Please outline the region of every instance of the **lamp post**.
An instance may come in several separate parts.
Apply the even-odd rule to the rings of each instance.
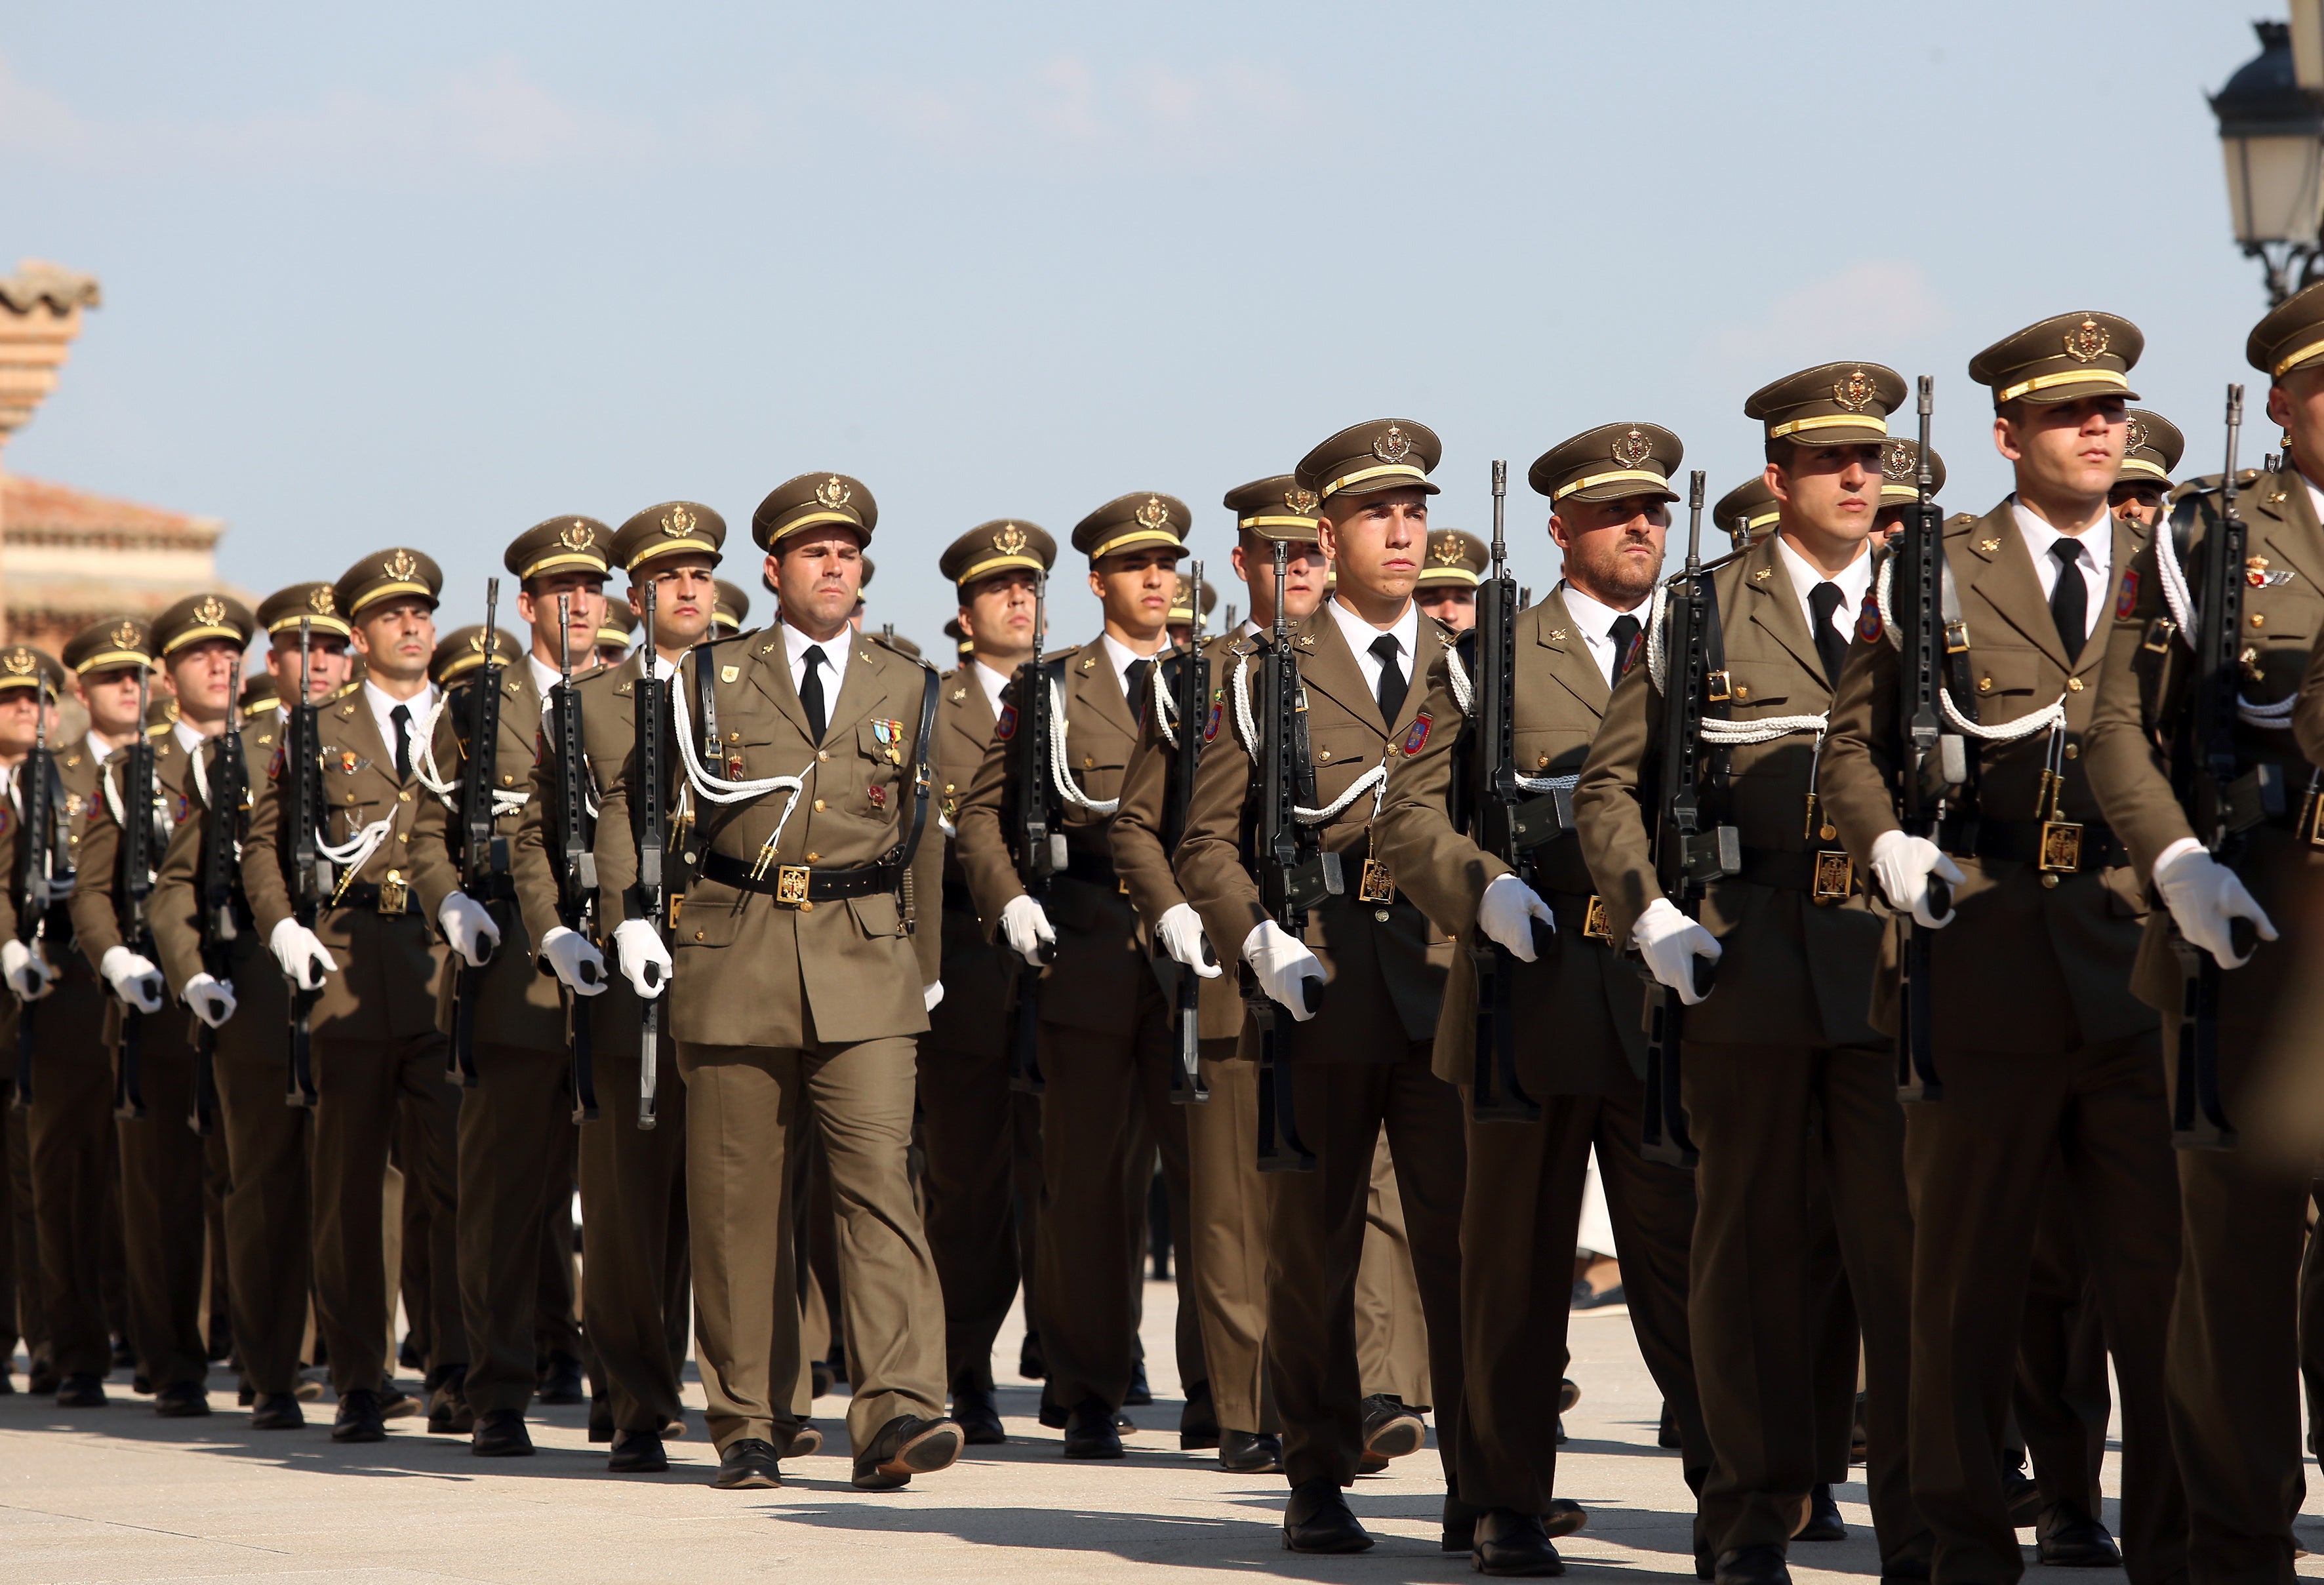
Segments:
[[[2263,261],[2271,307],[2324,274],[2324,256],[2319,256],[2319,217],[2324,215],[2324,107],[2297,82],[2290,25],[2282,21],[2255,22],[2262,53],[2240,68],[2209,102],[2218,122],[2234,233],[2246,255]]]

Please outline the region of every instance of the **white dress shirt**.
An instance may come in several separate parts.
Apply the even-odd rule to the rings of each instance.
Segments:
[[[1860,607],[1872,581],[1873,567],[1868,540],[1849,566],[1828,579],[1777,533],[1775,545],[1812,638],[1816,621],[1809,601],[1810,593],[1820,582],[1831,582],[1839,587],[1842,598],[1830,618],[1830,626],[1847,642],[1853,642]]]
[[[843,683],[852,644],[858,635],[852,628],[844,628],[838,635],[827,640],[813,640],[784,619],[779,625],[792,683],[796,691],[803,687],[807,670],[805,656],[809,646],[822,650],[825,662],[819,669],[827,722],[835,706]]]
[[[181,717],[173,725],[172,733],[182,751],[189,755],[198,752],[201,745],[208,740]]]
[[[1335,598],[1327,601],[1325,605],[1353,654],[1367,687],[1377,699],[1382,667],[1380,659],[1370,648],[1383,635],[1396,640],[1398,662],[1408,688],[1417,681],[1414,668],[1420,612],[1416,602],[1408,601],[1394,626],[1385,630],[1375,627]]]
[[[2062,541],[2078,547],[2076,560],[2087,587],[2085,642],[2097,627],[2111,589],[2112,511],[2102,506],[2094,522],[2078,537],[2061,534],[2013,496],[2012,514],[2030,552],[2045,602],[2052,596],[2061,568],[2052,547]]]
[[[989,705],[997,718],[1001,706],[1002,691],[1013,677],[1014,672],[1001,672],[980,657],[975,661],[973,667],[973,675],[988,701]]]
[[[116,750],[93,730],[86,735],[84,745],[96,763],[102,765]]]
[[[1650,613],[1646,600],[1627,612],[1616,611],[1579,590],[1569,582],[1561,582],[1556,592],[1562,595],[1566,609],[1600,676],[1611,678],[1616,646],[1610,629],[1620,616],[1630,615],[1639,622],[1642,634]]]
[[[2320,521],[2324,521],[2324,488],[2319,488],[2316,483],[2309,479],[2303,471],[2299,475],[2306,488],[2312,506]]]
[[[420,691],[406,701],[392,697],[367,677],[363,686],[364,696],[372,712],[391,759],[384,768],[391,775],[395,774],[394,753],[398,738],[392,713],[400,705],[409,712],[409,752],[415,766],[420,762],[421,736],[435,702],[436,691],[433,682],[423,684]]]
[[[1159,645],[1154,652],[1142,655],[1117,640],[1109,632],[1101,635],[1102,648],[1114,673],[1117,687],[1127,696],[1129,668],[1139,659],[1152,660],[1160,653]]]

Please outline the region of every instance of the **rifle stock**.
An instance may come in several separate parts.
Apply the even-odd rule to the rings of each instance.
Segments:
[[[1037,576],[1033,656],[1018,668],[1014,682],[1016,721],[1012,740],[1015,756],[1009,780],[1016,800],[1011,836],[1018,879],[1026,894],[1046,907],[1052,876],[1066,868],[1068,859],[1065,832],[1053,823],[1054,806],[1050,787],[1053,722],[1048,670],[1042,659],[1046,613],[1046,572]],[[1020,961],[1016,972],[1010,1047],[1010,1083],[1013,1092],[1038,1095],[1047,1088],[1038,1056],[1039,986],[1045,965],[1055,960],[1055,947],[1046,947],[1039,965]]]
[[[1514,623],[1521,607],[1518,588],[1507,566],[1504,522],[1508,463],[1498,459],[1491,463],[1493,530],[1489,576],[1477,592],[1473,677],[1477,803],[1472,834],[1480,848],[1501,861],[1522,883],[1531,885],[1531,843],[1520,843],[1516,809],[1528,796],[1519,783],[1514,747],[1515,686]],[[1537,1122],[1542,1110],[1524,1091],[1517,1073],[1513,993],[1517,963],[1510,949],[1471,928],[1469,954],[1477,978],[1477,1005],[1473,1035],[1471,1113],[1476,1122]]]
[[[508,872],[506,843],[494,834],[493,789],[497,783],[497,753],[502,668],[496,624],[499,578],[488,579],[483,665],[469,682],[464,706],[466,734],[459,814],[463,891],[482,905],[493,889],[495,877]],[[470,965],[464,957],[454,965],[454,1008],[447,1080],[466,1088],[478,1083],[475,1056],[475,1027],[485,965]]]
[[[227,720],[212,759],[198,874],[200,952],[204,971],[223,982],[231,980],[233,946],[242,932],[235,900],[238,895],[238,857],[247,786],[247,771],[243,745],[243,715],[240,703],[241,679],[235,677]],[[198,1135],[207,1137],[213,1131],[216,1101],[215,1069],[217,1033],[206,1020],[195,1019],[196,1076],[189,1125]]]
[[[554,841],[558,862],[559,922],[585,936],[590,935],[598,880],[587,812],[587,774],[582,733],[581,705],[572,679],[570,643],[570,594],[558,595],[560,675],[550,702],[550,728],[558,756]],[[576,995],[560,985],[571,1066],[575,1124],[597,1119],[590,1021]]]
[[[312,696],[312,619],[302,616],[300,625],[300,668],[297,697],[289,713],[284,750],[283,813],[279,833],[294,919],[310,931],[331,889],[331,866],[318,852],[319,825],[325,815],[321,784],[319,710]],[[294,979],[289,987],[290,1033],[286,1103],[312,1109],[318,1099],[311,1062],[310,1017],[320,991],[304,990]]]
[[[1203,565],[1198,559],[1189,566],[1192,622],[1188,642],[1168,683],[1177,724],[1162,834],[1164,852],[1175,852],[1184,834],[1203,744],[1198,727],[1209,690],[1209,665],[1204,650]],[[1174,1104],[1202,1103],[1210,1099],[1199,1070],[1201,979],[1190,966],[1178,965],[1173,986],[1175,1048],[1169,1094]]]
[[[1941,512],[1932,497],[1932,377],[1923,375],[1917,380],[1918,431],[1917,500],[1905,517],[1898,545],[1899,575],[1891,581],[1904,595],[1895,604],[1901,639],[1898,713],[1904,739],[1897,774],[1900,826],[1907,834],[1934,840],[1947,802],[1967,779],[1965,739],[1944,730],[1938,700],[1947,645],[1944,614],[1944,563]],[[1933,1057],[1932,938],[1929,930],[1916,926],[1909,911],[1899,909],[1899,1018],[1895,1060],[1899,1099],[1906,1102],[1940,1101],[1943,1089]],[[1928,879],[1930,912],[1940,915],[1950,908],[1950,887],[1933,874]]]
[[[153,882],[153,806],[155,796],[155,760],[144,717],[150,702],[151,664],[140,668],[137,719],[132,740],[121,751],[121,817],[114,893],[115,922],[126,949],[152,960],[155,953],[148,922],[148,904]],[[122,996],[115,1053],[115,1116],[121,1120],[143,1120],[148,1115],[142,1087],[142,1049],[145,1014],[128,998]]]

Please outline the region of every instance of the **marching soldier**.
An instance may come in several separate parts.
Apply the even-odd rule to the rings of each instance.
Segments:
[[[309,1111],[284,1103],[287,990],[254,924],[238,871],[216,879],[226,889],[237,926],[220,976],[211,972],[203,921],[210,822],[222,818],[244,826],[247,803],[277,751],[281,721],[272,698],[254,686],[244,687],[241,742],[244,798],[229,810],[214,807],[225,740],[182,743],[193,760],[181,790],[187,810],[171,834],[149,908],[161,968],[177,998],[217,1034],[213,1074],[231,1184],[223,1212],[235,1348],[254,1430],[293,1429],[305,1424],[297,1392],[312,1267],[309,1236]],[[298,623],[303,614],[315,631],[313,694],[321,698],[345,682],[347,626],[330,610],[329,585],[298,583],[263,601],[255,618],[223,596],[197,596],[163,613],[154,636],[166,653],[179,636],[193,652],[226,653],[229,687],[239,687],[240,658],[254,628],[269,633],[268,675],[298,666]],[[221,611],[216,621],[198,620],[212,597]],[[189,689],[180,678],[181,718]]]
[[[1932,937],[1933,1055],[1943,1095],[1908,1108],[1904,1167],[1914,1205],[1912,1488],[1935,1540],[1934,1577],[2014,1580],[2023,1566],[1994,1451],[2003,1441],[2044,1183],[2058,1173],[2090,1260],[2123,1391],[2124,1561],[2134,1580],[2170,1580],[2185,1571],[2185,1502],[2171,1452],[2163,1391],[2163,1345],[2178,1255],[2176,1201],[2154,1013],[2125,995],[2145,907],[2126,852],[2101,819],[2081,761],[2104,648],[2089,640],[2120,568],[2144,548],[2144,531],[2110,517],[2106,501],[2124,453],[2128,374],[2144,341],[2136,327],[2113,315],[2066,314],[2030,326],[1978,354],[1969,373],[1994,392],[1996,447],[2015,468],[2015,492],[1981,519],[1947,524],[1942,551],[1966,641],[1949,636],[1945,687],[1978,759],[1972,790],[1932,840],[1898,829],[1899,661],[1877,602],[1867,606],[1825,750],[1823,806],[1858,868],[1871,872],[1888,904]],[[2107,1565],[2116,1553],[2097,1514],[2065,1500],[2042,1513],[2037,1537],[2044,1562]],[[1892,934],[1875,995],[1884,1022],[1895,1021],[1896,936]],[[1940,912],[1929,900],[1932,872],[1952,885],[1951,908]]]
[[[2174,1083],[2187,1084],[2178,945],[2209,954],[2218,965],[2216,1043],[2219,1109],[2242,1132],[2265,1132],[2274,1062],[2285,1049],[2283,1020],[2318,963],[2312,896],[2324,858],[2315,841],[2315,674],[2308,653],[2324,620],[2324,536],[2315,481],[2324,470],[2324,290],[2307,288],[2264,317],[2247,337],[2246,360],[2270,380],[2265,416],[2284,429],[2289,446],[2281,474],[2244,476],[2236,510],[2247,529],[2236,642],[2242,661],[2227,797],[2273,779],[2282,798],[2253,797],[2255,820],[2216,856],[2209,852],[2172,787],[2194,782],[2210,746],[2191,741],[2191,646],[2200,613],[2191,594],[2218,540],[2221,502],[2216,476],[2192,488],[2183,571],[2163,534],[2130,539],[2117,527],[2113,610],[2085,751],[2090,783],[2108,824],[2164,906],[2147,917],[2130,979],[2138,999],[2160,1011],[2165,1059]],[[2299,1358],[2295,1301],[2315,1143],[2304,1136],[2283,1154],[2254,1147],[2178,1152],[2180,1262],[2168,1342],[2168,1411],[2189,1510],[2186,1570],[2202,1580],[2288,1581],[2301,1544],[2291,1527],[2303,1483],[2298,1408],[2292,1383]],[[2259,941],[2247,954],[2237,953],[2229,927],[2238,917],[2253,924]],[[2144,418],[2150,445],[2169,435]],[[2107,1337],[2124,1355],[2110,1309]]]
[[[750,597],[740,585],[725,580],[715,580],[715,587],[716,597],[715,608],[715,634],[719,638],[732,637],[740,632],[749,614],[751,604]]]
[[[479,1456],[526,1456],[534,1451],[523,1420],[537,1383],[535,1330],[542,1244],[552,1196],[570,1199],[571,1093],[566,1017],[557,980],[535,967],[536,952],[556,963],[557,947],[526,931],[508,855],[524,807],[512,797],[495,797],[493,849],[481,883],[466,853],[455,852],[462,787],[469,774],[489,774],[495,791],[528,785],[548,698],[573,658],[594,670],[611,530],[595,519],[563,514],[533,526],[508,546],[503,563],[518,582],[516,613],[531,629],[525,658],[500,671],[496,743],[485,746],[464,741],[471,689],[487,674],[480,668],[437,715],[427,783],[409,845],[410,879],[425,917],[433,918],[461,964],[444,981],[437,1026],[450,1041],[464,1024],[473,1029],[473,1049],[454,1052],[468,1091],[460,1100],[457,1147],[458,1268],[468,1362],[462,1392],[475,1420],[471,1450]],[[566,931],[567,954],[583,943]]]
[[[52,1396],[58,1387],[46,1322],[33,1200],[26,1106],[18,1102],[0,1110],[0,1123],[5,1123],[7,1177],[5,1187],[8,1257],[4,1299],[9,1309],[0,1315],[0,1339],[12,1359],[15,1341],[22,1340],[28,1364],[26,1391]],[[33,685],[41,668],[35,664],[23,680],[10,684],[11,674],[0,670],[0,784],[14,800],[20,770],[40,739],[42,715],[54,729],[53,691],[62,679],[60,672],[43,687]],[[13,991],[22,966],[31,961],[31,952],[11,935],[0,941],[0,966]],[[0,1003],[0,1040],[13,1052],[23,1010],[13,994]],[[21,815],[9,824],[14,803],[0,807],[0,846],[12,848],[19,842]],[[15,1074],[12,1066],[7,1078],[13,1092]]]
[[[527,935],[571,993],[585,998],[604,1117],[579,1131],[580,1189],[588,1239],[583,1324],[604,1382],[604,1437],[593,1405],[592,1438],[611,1441],[607,1468],[615,1472],[653,1472],[668,1469],[664,1439],[684,1431],[679,1371],[685,1356],[689,1280],[685,1203],[687,1093],[669,1031],[658,1029],[654,1127],[638,1126],[634,1098],[641,1095],[642,1002],[627,980],[581,979],[581,945],[558,915],[558,883],[546,844],[548,815],[561,770],[557,742],[546,739],[514,845],[512,864]],[[654,655],[641,651],[580,684],[582,739],[601,806],[636,746],[636,689],[667,681],[682,655],[709,634],[716,596],[712,574],[721,557],[727,527],[719,513],[696,502],[674,500],[636,512],[612,538],[611,558],[630,577],[629,614],[641,615],[647,586],[654,590]],[[666,873],[674,877],[664,917],[681,911],[683,841],[669,840]],[[683,834],[683,818],[669,821],[669,838]]]
[[[870,491],[849,476],[815,473],[778,486],[753,514],[753,533],[778,588],[777,621],[766,631],[695,648],[673,681],[673,795],[684,785],[699,802],[689,848],[700,857],[675,935],[686,987],[669,1007],[688,1112],[687,1184],[698,1347],[724,1488],[769,1488],[794,1433],[798,1311],[790,1246],[790,1161],[812,1117],[839,1207],[854,1485],[884,1489],[952,1463],[961,1445],[961,1428],[944,1417],[943,1298],[908,1175],[916,1043],[941,994],[939,930],[919,928],[918,908],[939,901],[943,850],[933,838],[928,746],[936,697],[936,674],[850,629],[862,556],[878,515]],[[626,774],[604,797],[596,832],[602,900],[623,973],[642,995],[658,994],[672,968],[655,921],[634,916],[628,894],[637,872]]]
[[[598,664],[609,668],[617,667],[627,659],[637,638],[639,620],[627,607],[607,599],[595,639]]]
[[[1351,427],[1312,449],[1295,474],[1296,486],[1315,498],[1318,543],[1337,573],[1337,594],[1290,630],[1300,668],[1314,784],[1314,828],[1324,848],[1344,856],[1352,890],[1323,900],[1300,935],[1283,929],[1264,908],[1244,838],[1256,762],[1237,674],[1268,640],[1261,635],[1237,642],[1223,689],[1215,685],[1186,834],[1176,855],[1176,880],[1224,962],[1231,954],[1296,1023],[1286,1068],[1300,1138],[1317,1160],[1314,1171],[1268,1174],[1266,1366],[1284,1428],[1285,1544],[1295,1551],[1354,1552],[1372,1544],[1343,1497],[1368,1444],[1381,1451],[1416,1450],[1423,1429],[1416,1415],[1396,1412],[1392,1444],[1367,1424],[1354,1343],[1353,1300],[1376,1140],[1388,1130],[1425,1316],[1441,1452],[1451,1488],[1461,1434],[1460,1217],[1464,1155],[1460,1096],[1428,1066],[1450,947],[1377,858],[1371,825],[1390,750],[1413,733],[1422,695],[1410,686],[1444,650],[1446,631],[1423,620],[1411,594],[1425,558],[1437,437],[1416,422],[1383,419]],[[1448,1490],[1443,1545],[1465,1552],[1472,1543],[1471,1512]],[[1303,981],[1324,981],[1313,1014]]]
[[[1154,708],[1154,674],[1190,512],[1177,499],[1136,491],[1101,506],[1075,526],[1071,543],[1090,560],[1089,586],[1103,604],[1104,631],[1078,650],[1048,656],[1042,666],[1055,710],[1052,798],[1071,860],[1051,881],[1046,905],[1028,894],[1019,876],[1010,819],[1020,798],[1010,742],[1033,704],[1019,691],[1005,692],[994,739],[958,814],[956,851],[979,912],[1029,965],[1054,945],[1056,961],[1038,980],[1042,1107],[1043,1193],[1037,1258],[1047,1378],[1041,1402],[1044,1424],[1063,1427],[1065,1457],[1123,1457],[1116,1419],[1138,1373],[1136,1291],[1152,1148],[1159,1148],[1175,1226],[1189,1226],[1185,1109],[1169,1103],[1170,1018],[1131,899],[1125,894],[1106,836],[1144,714]],[[1194,1428],[1205,1378],[1191,1261],[1181,1253],[1176,1347],[1187,1407],[1181,1433]]]
[[[1462,1359],[1468,1374],[1457,1461],[1462,1500],[1479,1510],[1473,1558],[1488,1575],[1556,1572],[1554,1536],[1581,1527],[1582,1510],[1554,1497],[1559,1401],[1570,1302],[1566,1289],[1589,1157],[1596,1147],[1640,1351],[1679,1424],[1688,1483],[1698,1489],[1709,1460],[1687,1332],[1687,1268],[1696,1197],[1688,1174],[1641,1156],[1644,1055],[1641,982],[1605,935],[1579,843],[1566,832],[1534,855],[1530,880],[1472,843],[1452,792],[1457,768],[1476,752],[1451,652],[1430,670],[1419,730],[1392,760],[1379,843],[1384,862],[1448,935],[1482,934],[1520,961],[1513,1009],[1520,1034],[1518,1085],[1541,1106],[1536,1123],[1470,1120],[1462,1235]],[[1531,486],[1554,503],[1549,533],[1564,555],[1564,578],[1549,597],[1518,615],[1513,634],[1517,769],[1528,788],[1549,788],[1579,772],[1615,684],[1632,665],[1662,561],[1680,440],[1658,426],[1618,423],[1591,429],[1548,450],[1530,468]],[[1434,1058],[1437,1077],[1468,1089],[1477,1070],[1477,972],[1469,953],[1455,953]],[[1473,643],[1462,646],[1469,677],[1483,687]]]
[[[1819,742],[1855,611],[1873,576],[1867,544],[1879,504],[1886,416],[1904,395],[1901,378],[1876,364],[1840,363],[1805,370],[1761,388],[1744,410],[1765,426],[1767,488],[1779,503],[1779,527],[1710,573],[1725,652],[1707,659],[1716,687],[1704,737],[1714,804],[1704,823],[1738,830],[1741,870],[1711,884],[1698,923],[1663,895],[1649,822],[1664,755],[1661,658],[1651,653],[1618,686],[1573,794],[1574,818],[1613,942],[1635,944],[1655,978],[1686,1005],[1681,1092],[1699,1158],[1689,1325],[1712,1462],[1702,1492],[1702,1569],[1727,1585],[1786,1580],[1785,1545],[1808,1517],[1820,1470],[1814,1383],[1828,1304],[1815,1280],[1816,1216],[1828,1205],[1863,1334],[1868,1389],[1868,1488],[1884,1573],[1918,1572],[1929,1544],[1913,1509],[1906,1464],[1907,1306],[1913,1235],[1902,1173],[1903,1122],[1888,1051],[1868,1021],[1868,994],[1882,931],[1831,835],[1813,819]],[[1706,1000],[1693,990],[1695,958],[1720,963],[1719,981]]]
[[[1711,510],[1712,522],[1729,533],[1733,549],[1739,550],[1773,530],[1780,520],[1780,506],[1762,475],[1756,475],[1724,495]]]
[[[384,1438],[381,1396],[387,1381],[384,1343],[391,1308],[383,1268],[381,1197],[392,1135],[402,1128],[405,1193],[426,1210],[429,1429],[443,1433],[475,1429],[460,1391],[466,1373],[456,1247],[457,1090],[444,1083],[446,1043],[434,1018],[447,956],[412,897],[410,848],[420,800],[429,795],[414,772],[435,691],[427,676],[441,573],[427,556],[401,546],[364,557],[331,587],[328,613],[344,616],[366,668],[361,687],[320,712],[323,814],[316,841],[333,870],[332,888],[311,929],[297,919],[284,849],[298,839],[283,826],[286,777],[294,771],[280,753],[255,796],[244,854],[244,883],[258,927],[293,987],[317,996],[309,1015],[316,1101],[312,1126],[316,1321],[338,1398],[333,1440],[371,1442]]]
[[[946,841],[943,924],[945,998],[931,1012],[931,1029],[918,1055],[927,1237],[945,1295],[947,1376],[953,1415],[969,1444],[993,1445],[1007,1440],[994,1403],[991,1354],[1022,1277],[1028,1337],[1040,1332],[1034,1300],[1035,1233],[1040,1207],[1041,1102],[1036,1096],[1011,1089],[1008,1007],[1016,974],[1014,954],[984,933],[959,854]],[[1036,650],[1037,588],[1056,557],[1053,538],[1037,526],[1006,519],[983,524],[955,539],[942,556],[938,570],[955,585],[967,653],[943,682],[933,751],[943,827],[949,834],[990,746],[1007,682]]]
[[[1882,484],[1879,510],[1876,517],[1872,541],[1876,548],[1889,545],[1904,525],[1905,513],[1918,502],[1918,442],[1894,438],[1886,443],[1881,453]],[[1932,498],[1941,492],[1946,477],[1942,457],[1931,448]]]
[[[1479,537],[1456,529],[1432,530],[1425,562],[1416,582],[1415,598],[1424,614],[1459,632],[1475,626],[1476,594],[1489,561],[1489,549]]]
[[[2109,504],[2116,516],[2152,530],[2163,521],[2166,500],[2175,489],[2171,476],[2184,452],[2185,439],[2179,429],[2161,415],[2146,410],[2131,408],[2125,410],[2127,422],[2124,456],[2108,495]]]
[[[1195,621],[1197,594],[1188,576],[1180,573],[1171,598],[1167,625],[1167,642],[1169,647],[1183,649],[1190,640]],[[1217,594],[1216,588],[1205,579],[1199,593],[1199,611],[1204,617],[1208,618],[1216,607]]]

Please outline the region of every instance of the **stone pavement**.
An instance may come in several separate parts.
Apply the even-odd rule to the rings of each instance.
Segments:
[[[1265,1574],[1374,1585],[1470,1578],[1468,1560],[1437,1549],[1442,1478],[1433,1449],[1358,1482],[1351,1503],[1380,1544],[1359,1558],[1297,1558],[1279,1549],[1280,1479],[1224,1475],[1211,1456],[1177,1451],[1176,1386],[1169,1357],[1174,1290],[1149,1284],[1144,1325],[1157,1404],[1130,1413],[1142,1425],[1121,1463],[1067,1464],[1037,1420],[1034,1386],[1004,1386],[1001,1405],[1013,1441],[895,1493],[851,1489],[839,1398],[821,1399],[816,1418],[833,1438],[819,1456],[787,1464],[782,1489],[725,1494],[705,1484],[714,1462],[696,1415],[664,1477],[609,1477],[578,1407],[535,1411],[531,1460],[477,1461],[460,1439],[428,1437],[419,1419],[395,1421],[386,1443],[340,1449],[327,1438],[329,1405],[311,1405],[306,1431],[253,1433],[223,1370],[213,1374],[212,1418],[162,1422],[116,1381],[109,1408],[72,1414],[20,1393],[0,1399],[0,1582],[348,1581],[369,1585],[538,1580],[579,1585],[729,1580],[983,1582]],[[1687,1500],[1675,1455],[1653,1445],[1660,1405],[1619,1307],[1574,1317],[1571,1375],[1583,1388],[1560,1461],[1559,1489],[1591,1510],[1589,1528],[1559,1544],[1572,1575],[1691,1577]],[[1849,1541],[1794,1549],[1795,1577],[1877,1576],[1860,1484],[1841,1492]],[[1019,1340],[1011,1328],[995,1359],[1013,1365]]]

